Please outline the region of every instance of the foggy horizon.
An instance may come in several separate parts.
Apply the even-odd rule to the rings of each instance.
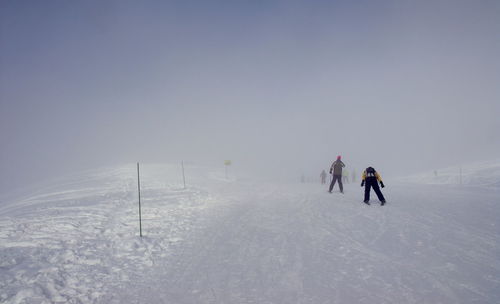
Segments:
[[[500,3],[496,1],[388,1],[374,1],[322,1],[217,1],[213,2],[181,1],[90,1],[0,2],[0,17],[0,188],[2,192],[81,170],[139,162],[179,162],[220,163],[229,158],[240,169],[271,176],[288,175],[296,181],[301,173],[316,177],[340,155],[348,167],[360,171],[371,164],[385,176],[400,176],[478,161],[500,159],[500,59]]]

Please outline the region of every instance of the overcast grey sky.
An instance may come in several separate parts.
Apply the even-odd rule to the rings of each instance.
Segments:
[[[72,171],[138,161],[170,162],[182,160],[220,163],[226,158],[255,171],[295,175],[301,172],[316,175],[341,153],[346,163],[361,169],[371,164],[390,175],[400,175],[478,160],[497,158],[500,154],[500,1],[489,0],[467,1],[140,1],[0,1],[0,8],[0,186],[1,191]]]

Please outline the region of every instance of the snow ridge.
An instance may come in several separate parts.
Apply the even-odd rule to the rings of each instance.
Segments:
[[[153,255],[161,258],[167,255],[172,244],[181,241],[183,233],[188,231],[196,211],[210,200],[208,194],[200,189],[193,188],[186,190],[176,183],[161,182],[149,183],[143,190],[147,196],[143,200],[143,222],[147,227],[147,237],[138,238],[137,185],[136,174],[133,165],[112,170],[88,172],[60,186],[59,190],[43,192],[3,206],[0,211],[0,302],[6,303],[96,303],[126,283],[135,275],[154,266]],[[175,168],[167,165],[166,172]],[[161,233],[163,238],[154,238]],[[152,177],[146,176],[146,183]],[[57,186],[47,188],[53,190]]]
[[[401,178],[400,181],[411,183],[445,185],[463,185],[479,187],[500,188],[500,160],[493,161],[489,161],[477,162],[460,166],[456,166],[445,168]]]

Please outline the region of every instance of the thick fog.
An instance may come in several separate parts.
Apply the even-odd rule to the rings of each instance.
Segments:
[[[497,158],[500,154],[500,1],[475,1],[4,1],[0,2],[0,191],[7,192],[11,189],[81,170],[137,162],[176,162],[185,161],[222,165],[227,158],[242,172],[271,177],[288,177],[297,180],[300,174],[316,177],[340,154],[347,165],[360,170],[371,164],[386,176],[398,176],[475,161]]]

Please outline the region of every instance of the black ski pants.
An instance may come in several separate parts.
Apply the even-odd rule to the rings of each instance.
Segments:
[[[342,175],[333,175],[333,178],[329,188],[329,192],[331,192],[337,180],[338,180],[339,185],[340,189],[340,192],[344,193],[343,192]]]
[[[376,179],[370,180],[372,179],[366,179],[365,184],[365,192],[364,201],[369,201],[370,199],[370,191],[372,187],[373,189],[377,195],[378,199],[382,202],[383,201],[385,201],[385,199],[381,191],[380,190],[378,183]]]

